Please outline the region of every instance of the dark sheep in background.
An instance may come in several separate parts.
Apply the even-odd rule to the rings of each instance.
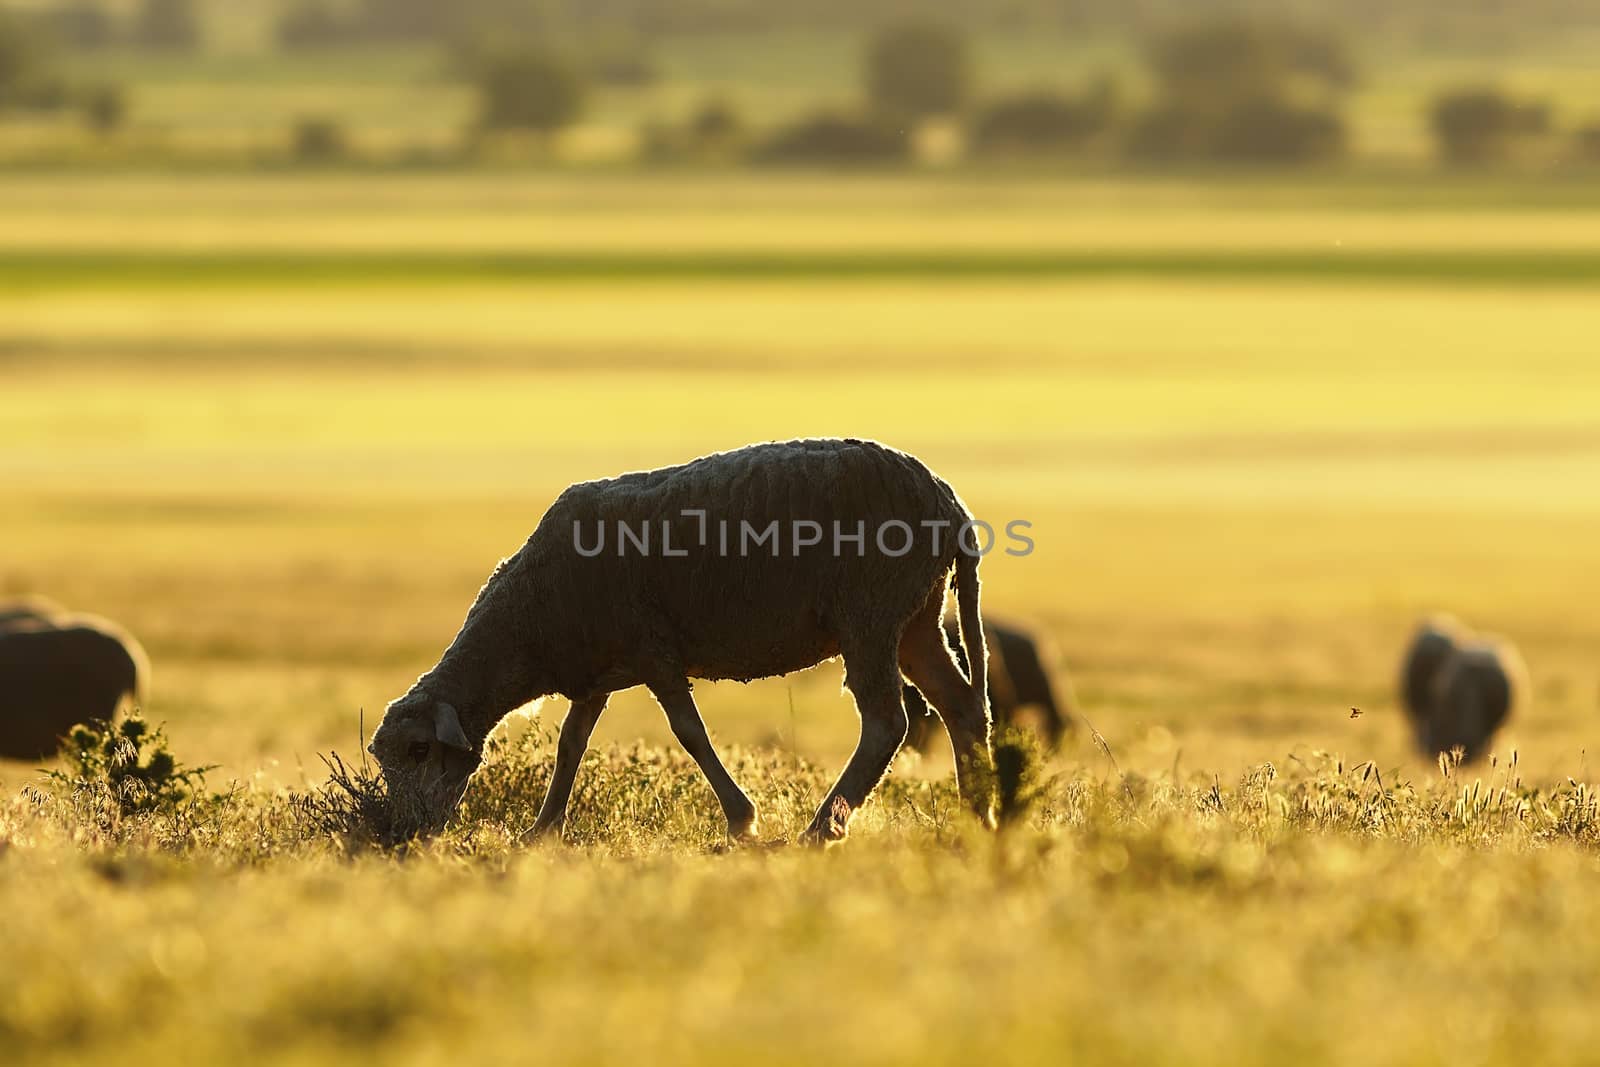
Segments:
[[[54,755],[61,740],[75,724],[113,719],[126,698],[137,704],[143,701],[149,673],[145,653],[133,638],[108,621],[82,616],[13,617],[13,626],[0,629],[0,758],[37,760]]]
[[[1071,724],[1071,697],[1060,703],[1038,639],[1024,629],[984,616],[983,627],[990,654],[988,675],[991,712],[995,725],[1020,726],[1035,717],[1047,748],[1054,750]],[[908,684],[903,688],[910,724],[906,746],[924,752],[938,734],[938,720],[916,689]],[[966,670],[966,657],[960,646],[959,633],[952,623],[946,625],[947,642],[959,665]]]
[[[862,722],[859,745],[806,832],[814,840],[838,840],[887,769],[908,732],[901,673],[911,678],[939,711],[954,741],[961,794],[992,824],[986,790],[974,779],[972,763],[989,759],[989,729],[976,545],[958,540],[972,517],[951,487],[911,456],[871,441],[804,440],[754,445],[677,466],[574,485],[554,502],[520,552],[499,564],[442,660],[388,708],[370,746],[383,771],[396,824],[402,831],[434,829],[449,819],[481,759],[483,741],[505,714],[543,695],[558,693],[573,701],[559,737],[550,786],[530,836],[560,831],[581,755],[611,692],[643,684],[660,703],[675,734],[712,784],[734,838],[754,833],[757,810],[715,753],[691,693],[690,679],[750,679],[787,674],[840,654]],[[953,568],[962,633],[973,668],[971,684],[951,659],[941,628],[945,589]],[[738,535],[742,523],[760,531],[775,523],[782,531],[781,552],[722,550],[719,534],[723,521]],[[619,525],[653,531],[657,552],[623,551],[616,540],[594,557],[578,550],[576,530],[585,544]],[[820,526],[823,543],[804,545],[791,532],[799,522]],[[835,530],[867,532],[861,551],[831,539]],[[900,556],[880,545],[875,533],[889,529]],[[678,556],[667,555],[660,539],[666,530]]]
[[[1434,683],[1445,661],[1457,647],[1471,638],[1470,631],[1452,616],[1437,615],[1424,620],[1415,631],[1403,662],[1400,683],[1403,707],[1415,728],[1421,728],[1430,716]]]
[[[1527,674],[1519,653],[1505,641],[1476,638],[1469,629],[1450,616],[1436,616],[1423,621],[1414,634],[1402,666],[1400,682],[1402,702],[1421,750],[1434,758],[1459,749],[1466,763],[1482,757],[1493,737],[1522,699]]]
[[[1436,755],[1460,749],[1464,762],[1472,762],[1484,756],[1490,741],[1521,701],[1526,688],[1525,671],[1520,655],[1508,644],[1494,640],[1482,640],[1457,647],[1445,661],[1434,684],[1431,710],[1422,740],[1425,750]]]

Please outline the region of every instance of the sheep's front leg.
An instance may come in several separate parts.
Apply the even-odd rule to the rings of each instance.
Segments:
[[[846,683],[855,700],[862,724],[859,744],[843,772],[823,802],[804,836],[812,842],[827,843],[845,838],[850,820],[881,780],[907,735],[908,719],[902,692],[902,684],[893,644],[878,648],[845,652]]]
[[[717,797],[727,820],[729,837],[735,839],[755,837],[757,827],[757,811],[754,804],[739,786],[717,756],[692,695],[687,678],[670,683],[652,684],[648,687],[663,709],[676,738],[704,773]]]
[[[533,827],[524,836],[524,842],[531,842],[561,830],[579,764],[598,720],[606,705],[609,694],[601,694],[573,702],[560,731],[555,760],[548,789]]]

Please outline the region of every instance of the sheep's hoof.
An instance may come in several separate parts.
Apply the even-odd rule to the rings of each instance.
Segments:
[[[752,808],[747,814],[735,817],[730,817],[727,832],[728,841],[732,844],[740,844],[757,843],[759,839],[758,827],[759,819],[756,811]]]
[[[752,836],[737,839],[727,838],[711,847],[710,852],[716,855],[727,855],[738,852],[761,851],[774,851],[787,847],[790,843],[787,839],[779,838],[765,840]]]
[[[561,836],[561,828],[558,824],[542,825],[536,823],[533,827],[523,833],[520,839],[521,845],[528,847],[560,841]]]
[[[849,803],[841,796],[835,796],[830,804],[823,810],[819,812],[801,838],[802,843],[823,847],[843,841],[848,835],[848,826],[852,812]]]
[[[996,830],[998,826],[998,820],[992,802],[986,799],[970,802],[969,807],[982,827],[987,830]]]

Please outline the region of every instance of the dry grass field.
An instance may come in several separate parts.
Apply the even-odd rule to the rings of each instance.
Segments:
[[[223,797],[149,815],[109,815],[92,792],[49,791],[29,764],[4,764],[0,825],[0,1038],[15,1061],[81,1063],[176,1055],[317,1063],[350,1059],[698,1063],[1000,1063],[1581,1063],[1595,1043],[1597,833],[1587,753],[1600,717],[1600,298],[1600,195],[1572,185],[1527,194],[1462,181],[1430,187],[1045,183],[899,178],[92,178],[8,177],[0,221],[0,593],[37,592],[120,619],[145,641],[156,669],[147,715]],[[1032,522],[1036,553],[984,563],[985,606],[1046,633],[1088,719],[1050,762],[1035,804],[999,839],[980,835],[957,813],[947,757],[905,758],[842,848],[721,851],[716,804],[645,696],[614,700],[579,784],[569,845],[522,850],[562,702],[516,723],[454,829],[400,858],[330,836],[300,802],[327,776],[317,752],[358,753],[358,731],[443,650],[480,583],[565,485],[772,437],[868,435],[914,452],[949,479],[981,517]],[[1414,753],[1392,695],[1399,653],[1418,614],[1448,608],[1519,643],[1533,674],[1533,702],[1496,740],[1493,762],[1444,775]],[[855,738],[836,663],[787,679],[699,687],[698,699],[778,841],[796,832]]]

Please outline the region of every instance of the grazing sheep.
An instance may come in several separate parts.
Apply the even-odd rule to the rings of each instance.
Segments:
[[[560,495],[521,549],[495,569],[441,660],[389,707],[369,747],[383,771],[398,828],[410,831],[434,830],[448,820],[481,758],[483,740],[505,714],[545,694],[561,694],[573,702],[560,731],[551,782],[529,838],[560,830],[581,756],[611,692],[643,684],[661,704],[676,737],[708,777],[735,839],[755,833],[757,809],[718,759],[691,694],[691,679],[751,679],[795,672],[840,654],[862,723],[859,745],[806,831],[811,840],[837,840],[884,774],[908,731],[901,672],[929,697],[954,739],[960,791],[987,822],[992,816],[972,763],[989,759],[986,657],[979,615],[978,538],[960,536],[972,518],[954,491],[913,457],[871,441],[802,440],[754,445],[667,468],[574,485]],[[972,676],[971,683],[951,659],[939,626],[951,568]],[[640,533],[653,540],[654,552],[639,548]]]
[[[1472,762],[1483,756],[1494,734],[1509,717],[1526,688],[1525,671],[1520,655],[1505,642],[1489,639],[1458,646],[1443,663],[1434,683],[1430,713],[1421,740],[1426,751],[1438,756],[1459,749],[1464,762]]]
[[[991,713],[996,724],[1017,725],[1033,714],[1038,717],[1047,747],[1057,748],[1070,723],[1059,702],[1037,640],[1025,630],[985,615],[983,622],[984,634],[991,650],[988,672]],[[905,685],[904,693],[910,724],[906,745],[917,750],[925,750],[937,733],[937,719],[913,686]],[[966,663],[956,626],[946,623],[946,639],[957,662],[965,671]],[[1065,705],[1070,713],[1070,698]]]
[[[37,759],[52,755],[67,732],[76,724],[113,718],[125,697],[141,702],[148,679],[147,659],[138,643],[112,623],[83,616],[58,616],[0,630],[0,758]]]
[[[1435,616],[1418,625],[1402,665],[1400,684],[1402,702],[1422,751],[1434,757],[1460,749],[1466,762],[1477,760],[1519,701],[1520,692],[1525,689],[1525,669],[1516,650],[1502,641],[1477,639],[1468,628],[1450,616]]]

